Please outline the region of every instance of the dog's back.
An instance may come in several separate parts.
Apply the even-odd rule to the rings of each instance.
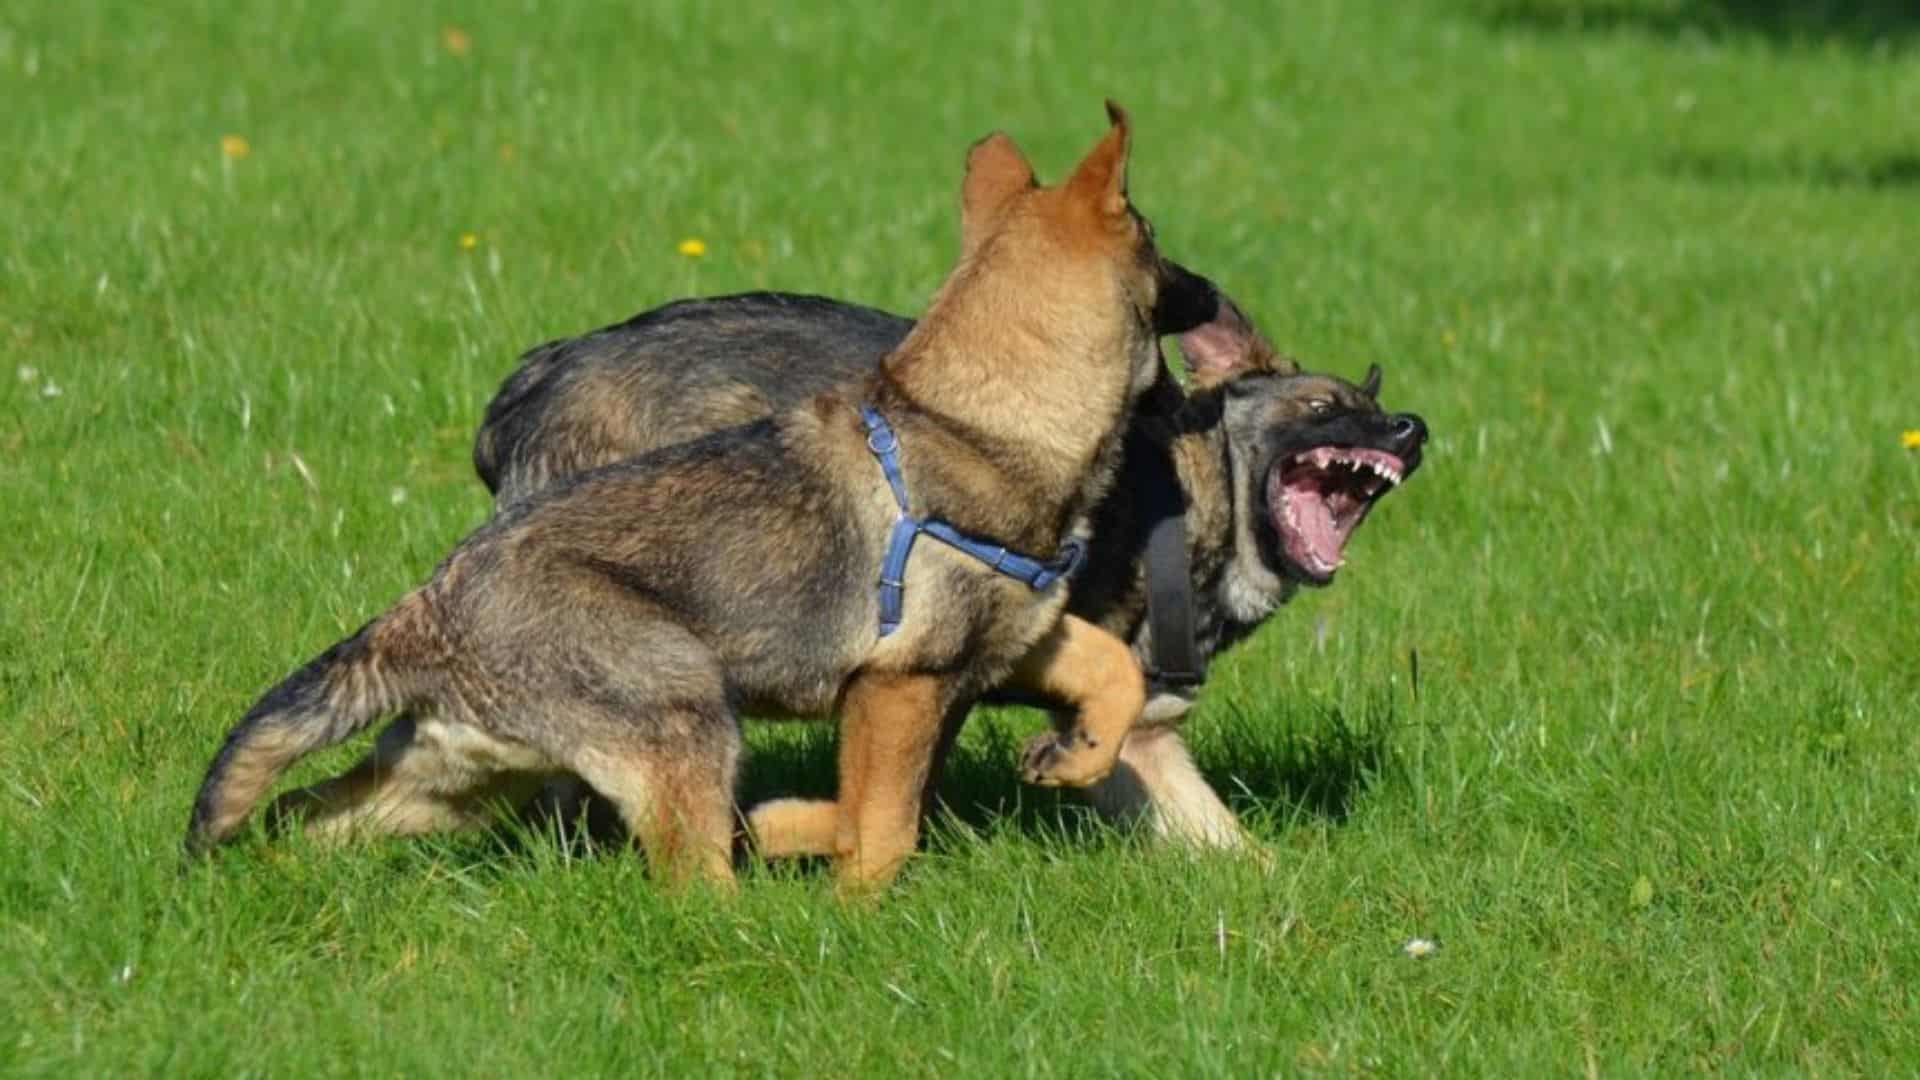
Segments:
[[[475,470],[503,505],[559,478],[757,419],[873,372],[880,358],[899,344],[913,327],[913,321],[874,309],[807,295],[760,292],[714,298],[677,301],[584,336],[551,342],[529,350],[489,406],[474,446]]]

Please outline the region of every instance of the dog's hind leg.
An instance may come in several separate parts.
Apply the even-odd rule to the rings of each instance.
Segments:
[[[832,799],[777,798],[755,804],[747,813],[748,833],[754,852],[764,858],[778,858],[831,855],[835,853],[839,827],[839,804]]]
[[[1074,723],[1063,731],[1045,733],[1029,743],[1022,760],[1022,779],[1038,785],[1084,787],[1107,777],[1118,760],[1127,735],[1137,722],[1146,703],[1145,678],[1129,647],[1110,633],[1069,614],[1023,658],[1008,682],[1050,699],[1071,703],[1079,711]]]
[[[544,776],[538,757],[523,747],[513,747],[463,726],[399,717],[383,731],[374,748],[357,764],[342,775],[279,797],[268,814],[276,828],[302,821],[308,834],[327,841],[378,834],[411,835],[476,827],[492,820],[496,809],[510,808],[528,798]]]
[[[731,892],[735,884],[732,860],[735,819],[732,794],[742,745],[737,721],[723,708],[716,710],[685,710],[670,714],[648,713],[646,738],[631,729],[623,739],[609,727],[586,738],[572,752],[568,765],[587,783],[613,803],[631,835],[640,842],[655,873],[676,885],[695,878]],[[674,736],[663,741],[653,729],[656,724],[667,726]]]

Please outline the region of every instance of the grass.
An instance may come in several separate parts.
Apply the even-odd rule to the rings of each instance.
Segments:
[[[1901,4],[1638,0],[1195,3],[1159,11],[987,1],[948,11],[629,5],[140,4],[79,0],[0,14],[0,511],[9,550],[0,583],[0,1073],[335,1075],[375,1073],[1127,1074],[1909,1073],[1920,1067],[1920,734],[1920,460],[1899,438],[1920,423],[1920,213],[1920,25]],[[755,867],[737,904],[659,894],[635,860],[514,833],[326,850],[250,844],[184,872],[176,852],[192,791],[222,732],[264,688],[413,585],[488,509],[466,457],[480,410],[521,349],[684,294],[782,286],[917,311],[951,260],[962,149],[1002,126],[1054,177],[1099,133],[1107,93],[1136,112],[1133,190],[1169,252],[1226,285],[1280,342],[1313,364],[1354,375],[1382,361],[1389,406],[1421,411],[1438,434],[1422,474],[1373,516],[1336,588],[1304,597],[1221,667],[1191,728],[1198,757],[1277,855],[1275,870],[1160,851],[1013,781],[1012,748],[1039,720],[1020,711],[978,718],[944,788],[953,813],[884,905],[840,907],[819,867]],[[831,732],[754,728],[753,792],[825,790]],[[1416,935],[1441,946],[1421,961],[1400,952]]]

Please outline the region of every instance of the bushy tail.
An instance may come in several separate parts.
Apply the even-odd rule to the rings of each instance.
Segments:
[[[185,845],[189,854],[201,854],[230,837],[284,771],[307,754],[344,741],[414,699],[421,680],[379,643],[391,637],[392,622],[419,602],[415,594],[391,612],[332,647],[267,693],[232,729],[203,780],[192,813]]]

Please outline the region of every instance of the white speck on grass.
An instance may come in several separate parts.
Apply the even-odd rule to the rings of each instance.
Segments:
[[[240,418],[243,433],[250,431],[251,413],[251,403],[249,395],[242,391],[241,398],[241,411]]]
[[[1438,944],[1431,940],[1417,937],[1406,942],[1403,946],[1403,953],[1413,959],[1420,959],[1433,955],[1438,949]]]
[[[1595,417],[1597,441],[1595,449],[1597,455],[1611,456],[1613,449],[1613,442],[1610,430],[1604,418]]]
[[[104,295],[110,285],[110,277],[106,272],[102,272],[96,282],[96,295]]]
[[[395,486],[391,489],[390,496],[390,503],[395,506],[399,506],[407,501],[408,494],[405,488],[400,486]]]
[[[41,389],[41,395],[45,398],[55,398],[61,396],[63,392],[59,386],[49,380]]]
[[[397,409],[390,395],[383,393],[381,396],[381,404],[385,414],[389,417],[393,417],[397,415]]]
[[[16,374],[19,381],[23,383],[32,383],[38,376],[38,370],[31,365],[25,364],[20,364],[16,370]]]
[[[289,452],[289,459],[298,474],[310,489],[317,490],[317,483],[308,466],[297,452]]]
[[[135,972],[134,966],[130,963],[125,964],[116,972],[115,979],[118,984],[123,986],[129,984],[133,979]]]

